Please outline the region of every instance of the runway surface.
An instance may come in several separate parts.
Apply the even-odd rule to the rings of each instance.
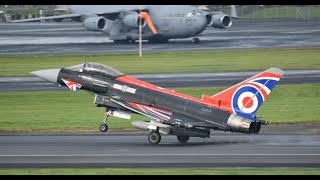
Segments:
[[[131,75],[134,77],[147,82],[163,87],[167,88],[186,87],[206,87],[225,86],[229,86],[234,85],[260,72],[222,72],[220,73],[209,73],[187,74],[158,74],[136,75]],[[0,78],[0,92],[10,92],[33,91],[56,90],[68,90],[68,87],[60,87],[55,84],[45,81],[37,77],[9,77],[5,78]],[[320,70],[289,70],[284,72],[284,78],[280,80],[279,84],[292,84],[315,83],[320,83]]]
[[[271,48],[320,46],[320,20],[234,20],[232,27],[225,29],[219,29],[207,28],[200,36],[201,44],[191,44],[191,38],[170,40],[170,43],[160,44],[154,44],[144,43],[143,48],[143,52],[172,51],[207,50],[238,49]],[[102,53],[138,52],[139,44],[115,44],[109,40],[108,35],[98,32],[91,32],[82,27],[82,23],[68,22],[55,23],[53,22],[48,22],[44,23],[28,23],[6,24],[0,24],[0,55],[27,54],[61,54]]]
[[[0,135],[0,168],[80,168],[94,168],[101,167],[124,168],[239,168],[315,168],[320,169],[320,135],[305,133],[288,132],[285,127],[272,126],[270,127],[262,127],[261,133],[256,135],[248,135],[237,133],[228,133],[212,131],[211,138],[190,138],[189,142],[185,144],[179,143],[175,136],[164,135],[159,145],[152,145],[148,143],[146,131],[94,133],[89,133],[67,134],[69,133],[49,134],[42,133],[34,134],[8,134]]]

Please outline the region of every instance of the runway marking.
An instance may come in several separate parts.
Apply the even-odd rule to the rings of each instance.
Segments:
[[[112,157],[131,156],[320,156],[320,154],[116,154],[108,155],[110,154],[102,155],[104,154],[100,155],[0,155],[0,157],[77,157],[81,156],[88,157]]]
[[[316,29],[318,30],[308,30],[296,31],[282,32],[280,33],[302,33],[315,32],[319,32],[320,30]]]

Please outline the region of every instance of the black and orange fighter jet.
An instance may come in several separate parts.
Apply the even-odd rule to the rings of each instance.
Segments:
[[[203,95],[201,99],[189,96],[139,80],[124,74],[110,67],[101,64],[89,62],[67,68],[43,70],[31,72],[32,74],[54,83],[65,86],[74,91],[81,90],[85,90],[95,94],[94,103],[99,107],[106,107],[104,122],[100,127],[101,132],[105,132],[109,129],[106,123],[109,116],[114,116],[122,118],[130,119],[132,112],[150,117],[152,121],[136,121],[131,123],[136,127],[150,131],[148,139],[151,144],[158,144],[161,139],[161,134],[167,134],[176,135],[179,142],[187,142],[190,137],[209,137],[210,133],[210,129],[244,133],[259,133],[261,125],[268,125],[267,121],[258,119],[256,113],[259,108],[283,75],[283,70],[276,68],[271,68],[237,84],[213,96],[207,95]]]

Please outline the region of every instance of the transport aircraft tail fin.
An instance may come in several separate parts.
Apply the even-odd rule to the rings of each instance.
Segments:
[[[231,5],[230,17],[237,19],[239,19],[239,17],[237,15],[237,11],[235,5]]]

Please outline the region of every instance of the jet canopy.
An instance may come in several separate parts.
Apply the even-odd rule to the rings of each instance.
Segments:
[[[75,71],[88,73],[97,75],[106,76],[112,78],[116,78],[120,76],[123,76],[124,74],[112,68],[105,65],[96,63],[89,62],[77,65],[76,65],[65,69],[69,69]]]

